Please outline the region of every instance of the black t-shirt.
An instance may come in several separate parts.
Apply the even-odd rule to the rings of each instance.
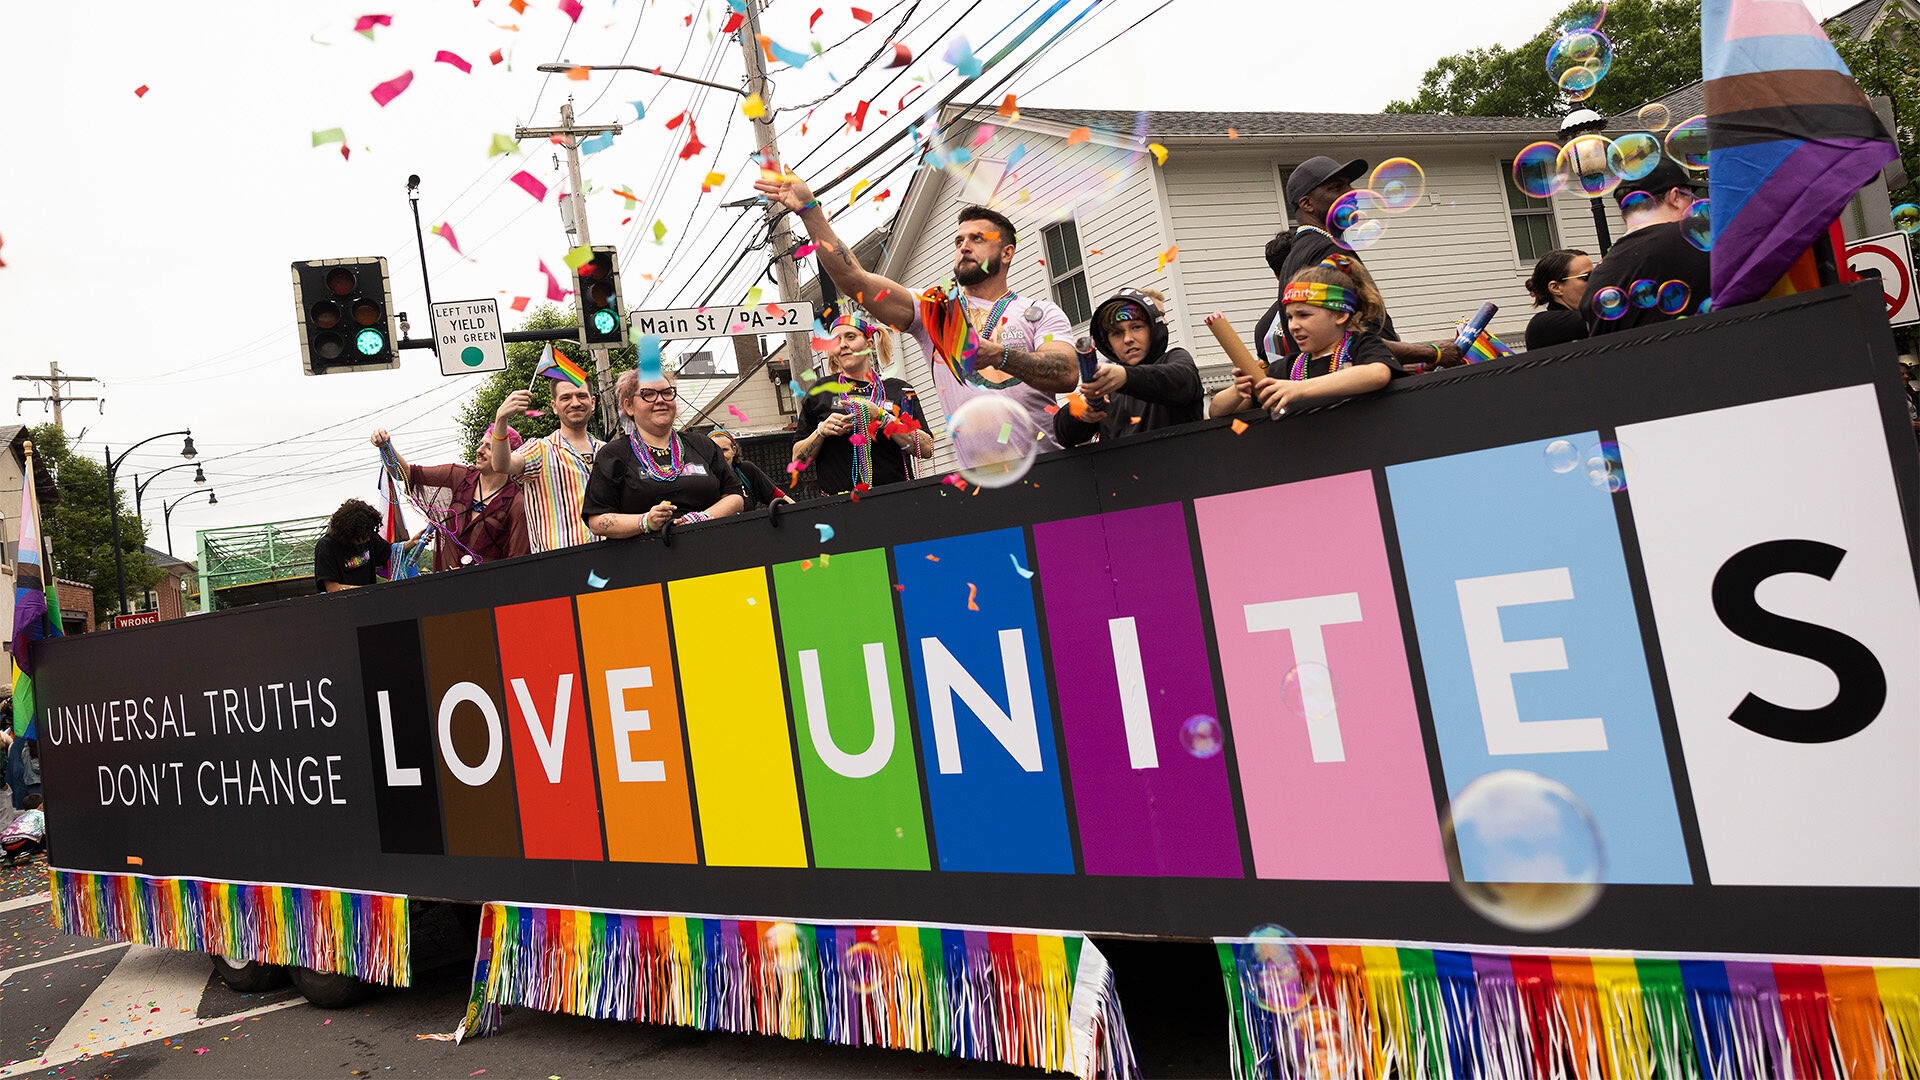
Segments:
[[[1696,311],[1700,302],[1711,294],[1710,255],[1687,242],[1678,222],[1667,222],[1636,229],[1617,242],[1593,269],[1580,310],[1594,336],[1669,321]],[[1656,289],[1674,279],[1685,283],[1689,293],[1686,304],[1678,312],[1665,312],[1656,307],[1638,307],[1629,299],[1624,314],[1616,320],[1598,319],[1592,304],[1598,292],[1612,286],[1630,295],[1634,283],[1649,280]]]
[[[843,494],[853,490],[854,447],[851,441],[854,430],[845,435],[824,438],[814,460],[817,480],[822,490],[830,494]],[[873,438],[873,487],[908,480],[907,451],[885,434]],[[807,439],[835,411],[845,412],[841,395],[823,393],[810,395],[802,400],[796,426],[797,439]],[[924,425],[924,419],[912,384],[900,379],[882,378],[881,385],[886,400],[902,414]],[[843,379],[858,397],[870,393],[872,383]]]
[[[366,586],[375,583],[377,573],[386,571],[392,546],[383,538],[375,536],[367,544],[349,545],[335,541],[330,535],[323,534],[315,543],[313,573],[318,591],[325,591],[324,583],[329,581],[348,586]]]
[[[1556,303],[1549,303],[1547,307],[1533,316],[1525,331],[1525,349],[1532,350],[1583,339],[1589,336],[1586,322],[1579,313]]]
[[[673,503],[675,517],[693,511],[703,511],[726,495],[741,495],[740,484],[717,445],[705,436],[691,433],[674,433],[683,451],[680,475],[666,481],[647,475],[634,452],[635,437],[621,437],[605,442],[595,456],[583,498],[582,519],[606,513],[644,514],[662,500]],[[658,470],[667,470],[671,454],[646,448]]]
[[[1290,249],[1283,265],[1281,291],[1284,296],[1285,285],[1303,270],[1318,264],[1330,255],[1343,254],[1365,265],[1359,254],[1340,247],[1325,231],[1309,226],[1296,226]],[[1300,350],[1291,335],[1285,332],[1284,309],[1276,309],[1275,318],[1280,321],[1282,331],[1274,336],[1283,350],[1281,355],[1290,361]],[[1400,341],[1391,316],[1386,314],[1378,336],[1385,340]],[[1267,356],[1270,361],[1277,357]]]
[[[734,467],[738,474],[736,480],[744,479],[745,483],[741,493],[745,501],[745,509],[750,510],[770,504],[783,494],[767,474],[751,461],[738,461]]]
[[[1277,358],[1268,354],[1267,341],[1276,324],[1280,335],[1284,336],[1285,330],[1284,303],[1277,298],[1258,321],[1254,333],[1254,346],[1256,354],[1263,363]]]
[[[1401,363],[1388,349],[1380,336],[1371,332],[1354,335],[1350,357],[1352,367],[1367,363],[1381,363],[1388,367],[1392,378],[1397,378],[1407,374]],[[1336,353],[1330,353],[1324,357],[1309,359],[1302,378],[1312,378],[1330,374]],[[1269,378],[1290,379],[1294,360],[1290,359],[1278,359],[1269,363],[1266,373]]]

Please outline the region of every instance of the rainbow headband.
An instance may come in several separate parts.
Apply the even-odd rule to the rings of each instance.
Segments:
[[[1286,286],[1282,299],[1284,304],[1302,303],[1339,312],[1353,313],[1357,311],[1359,305],[1352,291],[1340,286],[1314,282],[1294,282]]]
[[[874,336],[876,328],[872,323],[857,315],[850,313],[842,315],[835,320],[830,329],[832,331],[836,331],[844,326],[852,327],[864,336],[870,338]]]

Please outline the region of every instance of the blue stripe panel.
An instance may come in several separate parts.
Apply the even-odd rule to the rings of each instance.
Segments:
[[[1824,35],[1818,37],[1801,34],[1770,34],[1727,40],[1727,22],[1735,6],[1752,7],[1762,10],[1791,3],[1797,4],[1799,0],[1705,0],[1702,6],[1701,28],[1703,76],[1706,80],[1768,71],[1829,70],[1844,73],[1848,70]],[[1806,22],[1817,26],[1817,19],[1809,13]]]
[[[1564,436],[1581,453],[1572,472],[1556,473],[1547,462],[1547,440],[1392,466],[1386,472],[1449,797],[1474,779],[1494,770],[1524,769],[1563,783],[1587,805],[1597,823],[1606,859],[1605,880],[1617,883],[1690,883],[1690,873],[1612,501],[1623,497],[1591,482],[1587,462],[1599,436],[1588,432]],[[1489,596],[1485,580],[1523,574],[1564,581],[1572,599],[1511,601],[1497,608],[1497,628],[1481,631],[1481,681],[1477,681],[1469,648],[1463,590]],[[1497,702],[1483,717],[1482,694],[1503,695],[1509,682],[1517,724],[1500,724]],[[1553,648],[1545,639],[1559,639],[1565,650],[1565,670],[1539,658]],[[1585,739],[1554,721],[1592,720],[1600,724],[1578,725]],[[1478,879],[1472,853],[1462,851],[1468,879]]]
[[[1004,872],[1073,873],[1075,868],[1065,815],[1062,780],[1036,614],[1035,581],[1020,577],[1013,564],[1029,565],[1023,529],[1016,528],[901,546],[894,552],[921,736],[922,760],[935,830],[935,845],[942,869]],[[1008,683],[1022,662],[1026,670],[1022,693],[1011,693]],[[1011,650],[1012,671],[1002,648]]]

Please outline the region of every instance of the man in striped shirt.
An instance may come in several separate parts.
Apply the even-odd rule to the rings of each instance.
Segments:
[[[586,426],[594,408],[594,396],[587,388],[555,381],[551,407],[561,426],[549,436],[525,442],[519,451],[510,451],[507,432],[509,420],[524,413],[532,403],[529,390],[514,390],[501,402],[489,435],[493,469],[521,482],[530,550],[535,553],[587,543],[600,539],[585,526],[581,512],[588,477],[600,443],[591,437]]]

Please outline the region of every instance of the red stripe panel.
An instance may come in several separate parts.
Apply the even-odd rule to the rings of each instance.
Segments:
[[[497,632],[524,846],[528,858],[603,860],[599,809],[590,742],[591,721],[584,704],[582,671],[577,648],[571,600],[566,597],[496,608]]]

